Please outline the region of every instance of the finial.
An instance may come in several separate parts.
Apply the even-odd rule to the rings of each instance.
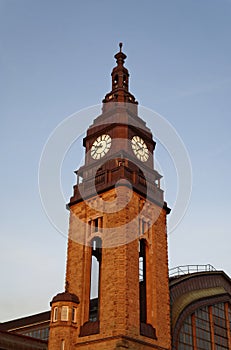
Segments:
[[[116,53],[114,57],[115,57],[117,64],[117,66],[123,66],[124,62],[124,60],[125,60],[127,56],[122,52],[122,48],[123,44],[121,41],[119,44],[120,51]]]

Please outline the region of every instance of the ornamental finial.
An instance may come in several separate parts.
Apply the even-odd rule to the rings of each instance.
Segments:
[[[122,48],[123,44],[121,41],[119,44],[120,50],[120,52],[122,52]]]

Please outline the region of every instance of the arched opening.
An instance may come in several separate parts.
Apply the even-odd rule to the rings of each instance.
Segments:
[[[128,84],[127,77],[124,73],[123,78],[123,87],[126,88],[127,88]]]
[[[113,89],[116,89],[118,86],[118,75],[117,73],[114,77],[113,82]]]
[[[146,299],[146,243],[144,239],[139,240],[139,289],[140,309],[140,322],[142,323],[146,323],[147,314]]]
[[[98,298],[99,294],[99,262],[95,256],[93,255],[92,254],[91,267],[91,277],[90,300]]]
[[[91,245],[91,269],[90,290],[90,298],[89,319],[91,321],[95,321],[99,320],[99,316],[100,294],[100,278],[101,268],[102,246],[102,242],[100,238],[96,237],[92,240]]]

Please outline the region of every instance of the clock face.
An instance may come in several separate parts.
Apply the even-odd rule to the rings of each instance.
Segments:
[[[93,144],[91,148],[91,155],[93,159],[99,159],[106,155],[106,154],[109,150],[111,146],[111,137],[107,134],[102,134],[104,135],[100,135],[93,143]]]
[[[131,143],[132,145],[132,149],[137,158],[143,162],[145,162],[147,161],[149,156],[149,152],[147,146],[142,138],[138,136],[134,136],[132,139]]]

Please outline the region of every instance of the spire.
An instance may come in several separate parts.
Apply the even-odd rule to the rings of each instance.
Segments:
[[[137,104],[137,101],[136,101],[134,96],[129,92],[129,74],[128,70],[124,67],[124,62],[127,57],[122,51],[123,44],[119,42],[119,52],[114,55],[116,56],[114,56],[116,60],[117,66],[113,68],[111,75],[112,77],[112,88],[111,92],[106,95],[103,101],[103,103],[112,102],[124,102],[133,103]]]
[[[117,65],[118,68],[118,66],[122,67],[124,63],[124,62],[127,57],[122,51],[122,46],[124,45],[120,42],[119,44],[120,50],[114,57],[115,57]],[[129,72],[126,69],[127,73]],[[129,74],[128,75],[129,77]]]

